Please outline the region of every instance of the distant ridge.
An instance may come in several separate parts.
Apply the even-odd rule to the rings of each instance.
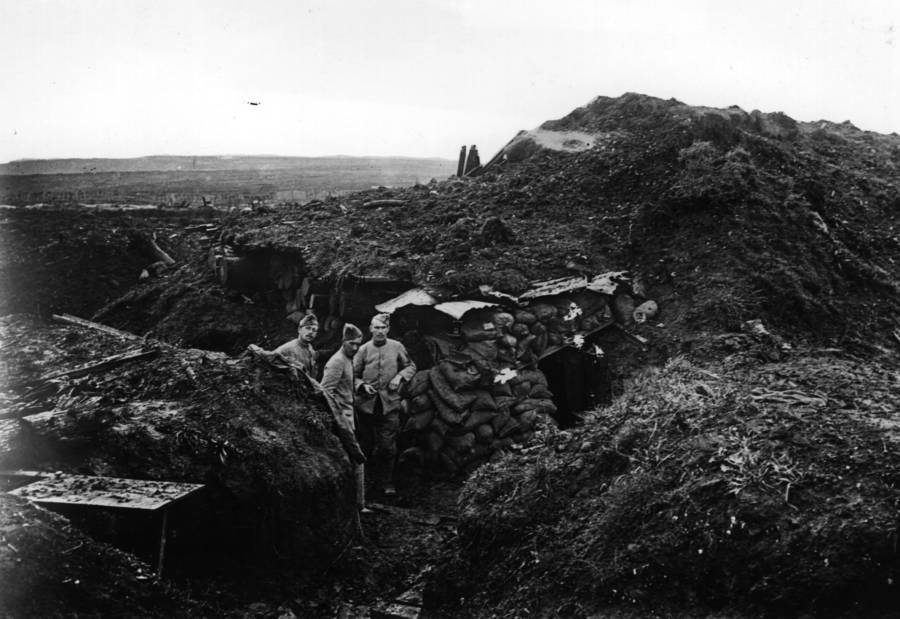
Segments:
[[[0,164],[0,175],[73,174],[120,172],[222,171],[235,170],[279,170],[306,169],[319,166],[336,167],[390,167],[394,165],[415,163],[443,165],[451,160],[436,158],[393,157],[364,157],[340,155],[335,156],[315,157],[225,155],[219,156],[180,156],[160,155],[131,158],[95,158],[23,159]]]

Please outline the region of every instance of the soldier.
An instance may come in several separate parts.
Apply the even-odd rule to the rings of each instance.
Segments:
[[[390,315],[380,313],[371,320],[370,328],[373,338],[360,347],[353,360],[356,391],[364,396],[356,402],[360,425],[367,435],[372,437],[373,475],[387,497],[396,494],[393,477],[394,463],[396,455],[400,421],[401,398],[400,389],[403,381],[409,381],[416,372],[416,367],[402,343],[387,337]]]
[[[354,412],[354,376],[353,359],[361,344],[363,334],[355,325],[348,323],[344,325],[341,348],[335,352],[325,365],[321,385],[326,394],[331,400],[335,414],[340,416],[339,424],[345,428],[355,429]],[[362,511],[366,511],[364,492],[364,466],[361,462],[364,458],[356,459],[357,499],[358,508]]]
[[[317,360],[319,353],[313,348],[312,344],[318,333],[318,319],[311,313],[304,316],[298,323],[298,333],[297,337],[277,347],[273,352],[285,358],[293,365],[301,367],[312,378],[317,378]]]

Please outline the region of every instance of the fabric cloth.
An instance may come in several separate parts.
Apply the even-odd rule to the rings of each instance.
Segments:
[[[274,350],[274,353],[283,357],[293,364],[298,365],[304,369],[310,377],[316,378],[317,374],[317,352],[313,349],[312,345],[302,342],[298,339],[294,339],[281,345]]]
[[[346,323],[343,328],[342,337],[342,341],[347,341],[363,337],[362,331],[357,327],[351,323]]]
[[[371,322],[371,326],[390,327],[390,315],[385,313],[382,314],[378,314],[372,318]]]
[[[404,381],[410,381],[416,372],[416,367],[401,342],[388,338],[380,346],[371,340],[362,345],[353,360],[353,367],[356,389],[366,382],[377,390],[376,396],[361,398],[357,402],[357,409],[364,414],[373,414],[376,400],[380,400],[381,405],[385,413],[399,411],[402,400],[399,389],[389,390],[389,383],[399,374]]]
[[[318,326],[318,320],[315,314],[305,314],[300,320],[298,324],[299,327],[308,326]]]
[[[362,449],[370,459],[372,476],[376,484],[382,487],[392,483],[397,450],[397,439],[400,429],[400,411],[384,412],[379,401],[375,399],[375,409],[372,415],[360,415],[358,429]]]

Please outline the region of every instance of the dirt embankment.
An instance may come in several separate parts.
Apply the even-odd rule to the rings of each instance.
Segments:
[[[897,609],[896,485],[900,459],[891,434],[896,418],[900,238],[897,233],[900,140],[830,123],[797,123],[783,115],[701,108],[631,94],[615,99],[600,98],[560,119],[540,126],[540,140],[519,140],[477,177],[400,189],[379,189],[303,206],[243,214],[222,221],[218,235],[186,247],[176,268],[143,282],[102,309],[104,322],[176,343],[238,352],[250,341],[272,346],[290,337],[283,294],[270,272],[246,289],[221,287],[208,263],[210,247],[240,256],[290,257],[339,310],[343,283],[368,277],[468,295],[482,283],[516,294],[532,280],[579,273],[630,270],[638,294],[659,302],[655,319],[629,327],[652,342],[646,358],[661,364],[637,375],[614,404],[570,431],[543,430],[532,447],[479,470],[462,495],[458,540],[448,545],[429,581],[429,600],[436,611],[476,616],[589,615],[599,612],[677,612],[872,616]],[[78,380],[73,391],[42,391],[40,407],[64,412],[42,456],[82,472],[130,475],[175,471],[219,489],[226,510],[254,519],[251,505],[266,505],[263,530],[280,532],[294,507],[314,522],[326,522],[328,513],[306,513],[293,484],[310,475],[325,496],[347,491],[340,471],[322,476],[304,469],[305,456],[338,448],[311,416],[295,441],[286,413],[297,401],[284,378],[239,361],[163,347],[150,373],[132,366]],[[80,359],[113,345],[50,329],[48,339],[12,320],[22,378]],[[340,564],[399,566],[381,554],[349,548]],[[154,409],[127,402],[176,401],[178,423],[169,425]],[[296,472],[274,474],[306,444]],[[578,145],[550,138],[561,132],[583,134]],[[372,595],[383,582],[371,577],[359,595]],[[101,435],[102,455],[83,438],[97,432]],[[37,256],[13,269],[24,272],[42,262]],[[77,440],[52,442],[62,429]],[[406,552],[417,540],[396,542]]]
[[[435,606],[454,605],[463,616],[594,616],[620,609],[638,616],[709,612],[730,616],[799,616],[892,616],[900,602],[897,584],[900,562],[896,550],[900,443],[878,426],[900,422],[900,411],[893,396],[900,387],[897,367],[808,351],[771,364],[752,359],[724,371],[720,364],[680,359],[637,375],[624,396],[571,432],[549,429],[526,455],[484,467],[468,483],[461,498],[459,536],[430,582]]]
[[[168,547],[171,578],[233,572],[246,565],[287,566],[297,581],[314,579],[319,567],[335,560],[355,533],[354,483],[350,461],[333,431],[331,415],[306,384],[253,359],[229,357],[195,349],[178,349],[155,341],[119,338],[77,327],[42,324],[30,318],[12,316],[0,321],[4,346],[4,445],[1,468],[22,469],[204,484],[204,489],[171,519],[173,532]],[[103,539],[120,544],[140,537],[119,520],[97,516],[86,519],[86,525]],[[41,578],[20,581],[22,597],[52,595]],[[124,352],[145,353],[117,365],[91,367],[109,356]],[[42,574],[38,553],[19,557],[26,564],[13,567]]]

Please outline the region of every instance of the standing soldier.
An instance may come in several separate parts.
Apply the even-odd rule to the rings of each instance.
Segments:
[[[356,390],[366,396],[357,402],[357,409],[360,414],[359,421],[368,436],[372,436],[373,475],[387,496],[396,494],[393,477],[394,463],[397,450],[397,437],[399,433],[401,400],[400,389],[403,381],[409,381],[415,375],[416,367],[402,343],[387,337],[390,315],[378,314],[372,320],[370,326],[372,339],[361,346],[353,359]]]
[[[354,414],[354,376],[353,359],[361,344],[363,334],[355,325],[348,323],[343,326],[342,346],[327,362],[324,369],[321,385],[327,396],[332,400],[336,415],[340,416],[339,423],[346,428],[355,429]],[[364,479],[364,465],[357,460],[356,469],[357,493],[357,503],[360,510],[365,512]]]

